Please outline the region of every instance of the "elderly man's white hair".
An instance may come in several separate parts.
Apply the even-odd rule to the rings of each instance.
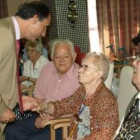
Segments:
[[[69,47],[71,51],[73,57],[75,54],[74,44],[72,43],[73,42],[68,39],[56,39],[54,40],[53,40],[49,42],[49,46],[51,51],[51,57],[55,56],[54,55],[54,52],[55,48],[57,45],[62,43],[63,44],[67,44]]]

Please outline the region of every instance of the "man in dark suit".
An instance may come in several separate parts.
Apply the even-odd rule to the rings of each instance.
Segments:
[[[140,92],[136,94],[135,94],[133,98],[131,100],[126,110],[126,114],[124,119],[120,125],[114,137],[114,138],[111,139],[116,140],[140,140]],[[140,56],[137,56],[136,60],[133,63],[134,71],[132,79],[133,82],[139,91],[140,91]]]
[[[46,33],[47,28],[50,24],[51,20],[51,16],[49,8],[44,4],[38,1],[32,1],[34,2],[27,3],[22,5],[18,11],[14,16],[3,19],[0,20],[0,86],[0,136],[0,140],[4,139],[3,138],[3,132],[4,128],[7,123],[12,121],[15,119],[15,115],[13,111],[12,110],[16,104],[17,103],[18,91],[17,80],[16,76],[17,68],[17,56],[18,48],[16,44],[16,40],[18,40],[24,38],[28,40],[34,40],[41,37],[42,36],[44,37]]]

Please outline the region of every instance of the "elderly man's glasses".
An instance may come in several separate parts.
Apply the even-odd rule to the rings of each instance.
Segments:
[[[95,69],[97,68],[86,65],[81,65],[81,68],[85,71],[86,71],[90,68],[93,69],[97,70]]]

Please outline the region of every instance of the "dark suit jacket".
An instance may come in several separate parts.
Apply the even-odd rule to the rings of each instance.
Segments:
[[[133,104],[135,99],[138,94],[138,93],[134,95],[129,104],[126,110],[125,116],[127,116],[129,110]],[[135,140],[140,140],[140,129],[136,134],[134,138],[132,139]]]
[[[12,18],[10,16],[9,18],[1,19],[0,22],[0,117],[8,107],[12,109],[15,105],[17,101],[17,90],[16,71],[17,64],[16,53],[16,44],[15,29]],[[5,125],[4,125],[0,123],[0,140]]]

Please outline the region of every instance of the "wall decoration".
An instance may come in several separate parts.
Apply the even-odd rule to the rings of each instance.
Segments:
[[[67,15],[67,17],[70,22],[71,27],[75,27],[76,24],[75,24],[77,20],[78,16],[78,14],[76,12],[76,2],[75,4],[74,0],[70,0],[68,5],[68,9],[69,11]]]

